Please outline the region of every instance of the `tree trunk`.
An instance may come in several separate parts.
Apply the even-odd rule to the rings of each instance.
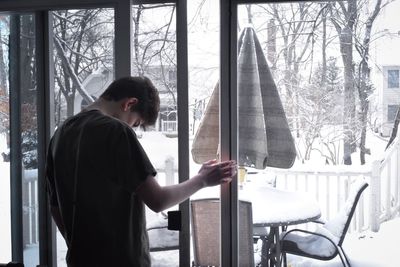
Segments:
[[[326,25],[327,19],[326,14],[326,10],[325,8],[322,12],[322,18],[321,16],[322,24],[322,48],[321,46],[322,52],[322,72],[321,83],[323,87],[324,89],[326,85],[327,68],[326,51],[327,45],[326,34],[327,36]],[[321,4],[322,9],[323,8],[323,4]]]
[[[35,64],[34,51],[35,47],[34,28],[33,17],[30,15],[21,15],[21,42],[20,40],[21,47],[21,61],[20,65],[21,77],[21,99],[23,103],[35,104],[36,92],[34,89],[35,85],[35,70],[34,66]]]
[[[398,130],[398,126],[400,122],[400,106],[397,111],[396,116],[394,123],[393,129],[391,135],[391,136],[385,149],[386,150],[393,142],[397,135]]]
[[[268,60],[271,65],[270,68],[273,76],[276,69],[276,56],[277,58],[276,51],[276,36],[277,28],[275,24],[275,20],[273,18],[271,19],[270,19],[268,23],[267,38],[267,56]]]
[[[360,68],[359,69],[360,73],[359,78],[360,76],[359,96],[361,104],[361,114],[360,119],[362,130],[361,129],[360,152],[360,160],[362,165],[365,164],[365,159],[366,149],[365,147],[366,141],[367,119],[369,107],[369,102],[368,98],[372,93],[371,86],[369,85],[370,81],[370,77],[369,58],[369,50],[371,37],[371,33],[373,24],[381,9],[381,0],[377,0],[374,10],[368,19],[365,25],[365,33],[363,42],[363,46],[358,50],[362,51],[361,58]]]
[[[251,9],[252,5],[246,5],[247,15],[249,25],[250,24],[254,23],[252,21],[252,17],[253,17]]]
[[[352,165],[351,153],[355,151],[356,146],[355,141],[355,98],[354,91],[355,93],[354,80],[355,75],[353,60],[353,41],[354,25],[358,14],[357,7],[357,0],[348,0],[346,9],[344,5],[341,5],[341,9],[339,12],[344,14],[344,21],[337,21],[335,17],[331,19],[338,33],[340,42],[340,52],[341,52],[344,69],[344,80],[343,121],[343,130],[344,134],[343,147],[343,161],[345,165]]]
[[[354,139],[353,125],[355,120],[355,108],[354,85],[354,76],[353,53],[353,45],[352,28],[344,28],[340,35],[340,50],[341,50],[344,67],[344,107],[343,111],[344,119],[344,152],[343,159],[345,165],[351,165],[352,163],[351,154],[353,150],[352,145],[355,140]]]
[[[74,115],[74,98],[76,97],[66,97],[67,111],[67,117],[70,117]]]

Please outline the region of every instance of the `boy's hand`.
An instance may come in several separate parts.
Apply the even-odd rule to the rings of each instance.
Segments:
[[[237,166],[236,162],[232,160],[228,161],[221,162],[217,162],[217,160],[211,160],[204,163],[198,173],[202,178],[203,183],[204,187],[214,186],[217,185],[229,182],[231,181],[233,176],[237,174]]]

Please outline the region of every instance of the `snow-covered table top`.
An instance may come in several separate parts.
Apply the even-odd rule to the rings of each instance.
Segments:
[[[260,226],[274,226],[298,224],[316,219],[320,217],[321,213],[318,203],[313,199],[304,194],[280,190],[275,188],[264,185],[249,184],[244,186],[242,190],[239,191],[239,199],[249,201],[252,203],[253,215],[253,224]]]
[[[258,179],[254,179],[254,181],[246,183],[243,188],[239,190],[238,195],[239,199],[248,201],[252,203],[253,219],[253,223],[257,226],[269,226],[292,225],[314,220],[321,216],[320,208],[316,200],[305,194],[281,190],[271,187],[271,185],[265,182],[253,182]],[[203,189],[193,195],[191,199],[214,198],[220,198],[220,188],[216,186]]]

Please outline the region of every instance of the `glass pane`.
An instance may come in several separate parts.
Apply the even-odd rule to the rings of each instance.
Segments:
[[[399,88],[399,70],[388,70],[388,88]]]
[[[97,99],[100,95],[114,79],[114,69],[113,65],[114,53],[114,9],[109,9],[98,8],[96,9],[57,10],[52,12],[53,19],[54,39],[54,51],[55,71],[54,88],[55,104],[54,109],[55,127],[59,126],[65,119],[80,112],[90,102],[83,95],[90,95],[93,100]],[[57,263],[59,267],[66,266],[65,258],[67,250],[67,247],[61,234],[57,231]],[[75,75],[79,80],[74,79]]]
[[[190,176],[192,177],[197,174],[203,162],[219,158],[219,88],[218,84],[219,78],[219,62],[220,58],[219,47],[219,36],[220,32],[219,19],[219,1],[208,0],[204,1],[188,1],[188,51],[189,73],[189,143],[190,153]],[[191,259],[196,266],[218,266],[220,261],[220,187],[216,186],[203,189],[199,191],[191,197]]]
[[[157,4],[153,5],[132,5],[133,28],[132,43],[133,50],[132,67],[132,76],[147,76],[159,91],[160,101],[160,111],[158,119],[154,127],[149,127],[144,131],[136,129],[139,140],[158,173],[156,178],[161,185],[170,185],[178,183],[178,143],[177,120],[177,98],[176,23],[176,9],[175,4]],[[155,213],[146,207],[146,216],[150,247],[152,266],[179,266],[179,232],[167,230],[167,211]],[[177,205],[169,210],[178,210]]]
[[[37,120],[36,97],[36,73],[35,50],[35,20],[33,15],[22,15],[20,19],[21,27],[21,40],[20,53],[21,63],[20,67],[21,77],[21,140],[23,176],[22,186],[23,222],[24,265],[30,267],[36,267],[39,263],[39,255],[38,216],[38,177],[37,144]]]
[[[396,192],[398,184],[390,175],[398,169],[389,163],[379,161],[387,145],[399,102],[397,90],[390,90],[399,85],[398,56],[395,48],[399,45],[398,24],[394,25],[400,6],[396,1],[384,7],[381,3],[358,1],[339,2],[303,2],[239,5],[238,10],[238,131],[239,163],[243,166],[239,173],[239,198],[249,197],[252,201],[254,230],[263,222],[272,230],[270,220],[286,218],[284,209],[270,213],[268,206],[280,207],[285,197],[267,201],[267,190],[286,190],[290,192],[302,192],[313,198],[320,208],[323,219],[331,220],[344,208],[349,192],[356,182],[365,179],[370,185],[371,177],[362,173],[371,171],[374,162],[380,166],[379,175],[382,196],[381,201],[386,202],[383,209],[390,213],[390,208],[400,202]],[[369,212],[373,203],[368,201],[369,193],[364,193],[356,211],[359,217],[354,217],[348,234],[356,237],[357,233],[373,227],[374,221]],[[259,241],[254,244],[255,264],[259,264],[266,254],[262,254],[263,234],[254,234]],[[311,224],[296,225],[297,221],[286,221],[285,225],[290,224],[289,229],[293,227],[314,230]],[[398,160],[397,152],[392,154],[385,153],[386,161]],[[345,249],[355,251],[363,242],[349,244]],[[299,260],[288,255],[288,265],[297,265]],[[296,156],[288,149],[283,149],[289,143],[294,144]],[[257,200],[253,195],[263,190],[264,196]],[[370,258],[372,262],[378,262],[373,251]],[[299,209],[296,213],[301,218],[304,213]],[[279,122],[282,117],[286,119],[287,125]],[[283,138],[288,131],[293,138]],[[254,155],[253,146],[261,154]],[[311,261],[301,261],[305,265],[311,265]],[[353,14],[354,21],[349,20],[349,13]],[[278,102],[282,103],[283,113],[279,108]],[[261,161],[253,160],[261,155]],[[261,129],[259,134],[253,128]],[[388,204],[391,197],[394,203]]]
[[[16,16],[12,18],[19,22],[20,27],[18,35],[20,39],[18,71],[20,72],[21,114],[21,123],[22,183],[22,195],[23,249],[25,266],[33,267],[39,264],[38,209],[38,190],[37,183],[38,177],[37,154],[37,122],[36,99],[36,75],[35,52],[35,21],[33,15]],[[9,66],[16,62],[10,62],[9,52],[10,16],[0,16],[0,36],[1,40],[0,49],[0,61],[1,127],[1,150],[2,156],[1,167],[3,176],[1,180],[2,186],[0,209],[1,215],[8,220],[2,220],[1,230],[3,236],[0,251],[0,262],[6,262],[11,261],[10,224],[10,168],[9,117],[9,98],[10,94],[9,81]]]
[[[0,222],[0,262],[7,262],[11,261],[11,224],[10,217],[11,219],[10,210],[10,184],[9,143],[9,103],[8,66],[8,53],[9,49],[8,45],[9,41],[9,16],[0,14],[0,151],[2,156],[0,159],[0,173],[2,174],[0,178],[0,218],[4,218]]]

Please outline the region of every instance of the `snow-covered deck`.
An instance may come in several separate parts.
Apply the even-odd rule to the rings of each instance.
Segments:
[[[400,232],[396,229],[400,229],[400,219],[397,212],[397,217],[387,222],[382,223],[379,232],[374,232],[367,230],[361,228],[360,232],[353,231],[347,235],[343,246],[351,261],[352,266],[361,267],[390,267],[400,266],[397,262],[397,254],[396,245],[400,240]],[[173,158],[172,164],[172,168],[176,171],[177,165],[177,147],[176,138],[167,138],[159,133],[145,133],[141,140],[152,161],[159,171],[160,180],[165,180],[165,174],[161,171],[166,168],[166,159],[168,155]],[[10,226],[10,222],[3,219],[0,223],[1,238],[0,243],[0,262],[5,262],[9,260],[10,256],[10,248],[9,246],[10,234],[8,230]],[[178,266],[179,255],[177,250],[152,253],[153,266]],[[289,254],[288,258],[291,266],[341,266],[340,259],[335,259],[329,262],[325,262],[291,256]],[[318,181],[313,178],[317,172],[313,171],[303,177],[298,176],[294,177],[285,177],[282,190],[286,181],[291,184],[298,184],[300,189],[307,186],[301,182],[308,180],[313,186],[313,180]],[[9,217],[9,197],[9,191],[5,190],[4,194],[0,196],[0,212],[4,218]],[[37,245],[34,244],[27,247],[25,251],[26,261],[33,258],[33,263],[26,262],[26,267],[36,266],[37,262],[34,257],[38,255]],[[60,267],[65,266],[65,254],[66,250],[63,240],[58,238],[58,262]],[[393,153],[394,157],[393,163],[379,172],[387,177],[391,170],[399,164],[395,164],[400,158],[400,152]],[[337,186],[336,182],[327,185],[321,176],[320,183],[316,188],[322,188],[321,196],[325,196],[325,189],[331,191]],[[382,188],[382,205],[393,199],[385,196],[384,190],[390,186],[390,183],[386,183]],[[7,174],[9,167],[8,163],[0,162],[0,169],[2,174]],[[0,188],[9,188],[9,179],[1,179]],[[334,200],[327,198],[325,202],[321,204],[322,206],[334,203],[339,203],[342,199]],[[256,263],[260,258],[260,248],[257,244],[255,247],[255,255]],[[399,184],[397,183],[391,190],[392,195],[398,195],[399,191]],[[338,176],[339,171],[330,177],[326,177],[326,181],[331,179],[336,180],[335,176]],[[267,180],[274,177],[259,173],[263,178]],[[195,172],[199,166],[191,164],[191,171]],[[398,173],[394,173],[388,180],[394,180]],[[209,194],[208,190],[203,190],[202,194]],[[339,197],[343,197],[347,194],[343,192]],[[370,202],[366,201],[365,206],[367,207]],[[386,157],[385,162],[391,162]],[[176,172],[174,178],[178,178]],[[331,211],[333,215],[337,211]],[[278,177],[278,188],[280,182]],[[323,216],[327,214],[322,211]],[[157,142],[157,146],[153,145]],[[364,194],[368,195],[366,191]]]
[[[398,245],[400,238],[400,217],[396,219],[383,223],[378,233],[367,231],[360,233],[353,233],[347,235],[343,246],[348,256],[353,267],[399,267],[398,250]],[[342,263],[338,257],[332,260],[327,262],[294,256],[295,255],[288,255],[288,259],[289,267],[342,267]],[[177,250],[173,251],[157,252],[152,253],[152,267],[172,267],[179,266],[179,255]],[[260,241],[255,247],[255,263],[260,262],[261,246]],[[59,267],[65,267],[66,265],[62,255],[58,255]],[[58,245],[61,246],[63,241],[59,235]],[[59,254],[65,253],[67,251],[58,249]]]

